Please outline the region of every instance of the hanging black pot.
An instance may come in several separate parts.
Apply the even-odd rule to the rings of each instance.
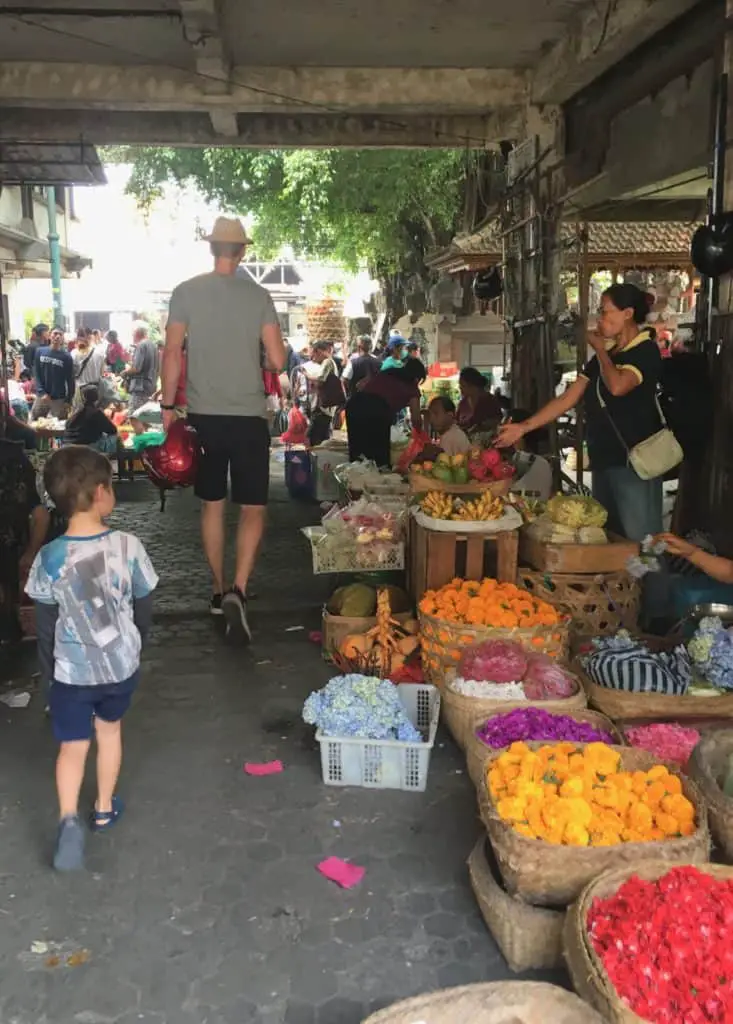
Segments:
[[[696,269],[704,276],[710,278],[717,278],[733,271],[733,213],[724,213],[714,217],[709,225],[702,225],[695,231],[691,243],[691,260]]]

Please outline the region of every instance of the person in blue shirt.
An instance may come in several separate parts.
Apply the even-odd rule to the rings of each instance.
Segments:
[[[382,370],[399,369],[404,365],[406,348],[407,342],[401,335],[394,335],[389,340],[387,346],[387,356],[382,363]]]
[[[74,396],[75,388],[75,377],[74,364],[71,354],[62,349],[62,337],[55,332],[49,344],[38,348],[35,354],[34,373],[37,394],[31,412],[31,420],[50,414],[58,419],[65,418]]]

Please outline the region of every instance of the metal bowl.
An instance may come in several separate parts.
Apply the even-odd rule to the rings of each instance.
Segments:
[[[718,603],[704,603],[692,605],[688,613],[688,617],[697,620],[708,617],[718,617],[725,623],[733,624],[733,605]]]

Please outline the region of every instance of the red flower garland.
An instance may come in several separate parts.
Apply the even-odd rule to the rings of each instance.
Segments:
[[[593,946],[618,994],[639,1017],[654,1024],[733,1024],[733,880],[719,880],[692,867],[680,867],[671,870],[654,883],[632,876],[610,898],[594,900],[588,915],[587,926]]]

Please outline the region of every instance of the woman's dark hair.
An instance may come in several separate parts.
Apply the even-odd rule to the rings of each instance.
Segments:
[[[409,383],[422,383],[427,377],[427,371],[421,360],[414,358],[409,360],[401,367],[390,368],[380,371],[381,373],[388,374]]]
[[[455,414],[456,410],[455,404],[451,398],[445,395],[437,395],[430,401],[429,406],[430,408],[434,405],[440,405],[445,412]]]
[[[460,372],[459,377],[459,382],[473,386],[485,391],[488,386],[488,382],[486,378],[479,370],[471,366],[463,368]]]
[[[117,343],[119,339],[118,340],[118,335],[117,331],[113,330],[109,330],[106,335],[106,339],[111,343]]]
[[[82,388],[83,408],[97,408],[99,401],[99,388],[95,385],[88,385]]]
[[[654,297],[649,293],[643,291],[635,285],[630,283],[617,283],[612,285],[601,294],[607,296],[618,310],[632,309],[633,319],[638,326],[644,324],[654,302]]]

